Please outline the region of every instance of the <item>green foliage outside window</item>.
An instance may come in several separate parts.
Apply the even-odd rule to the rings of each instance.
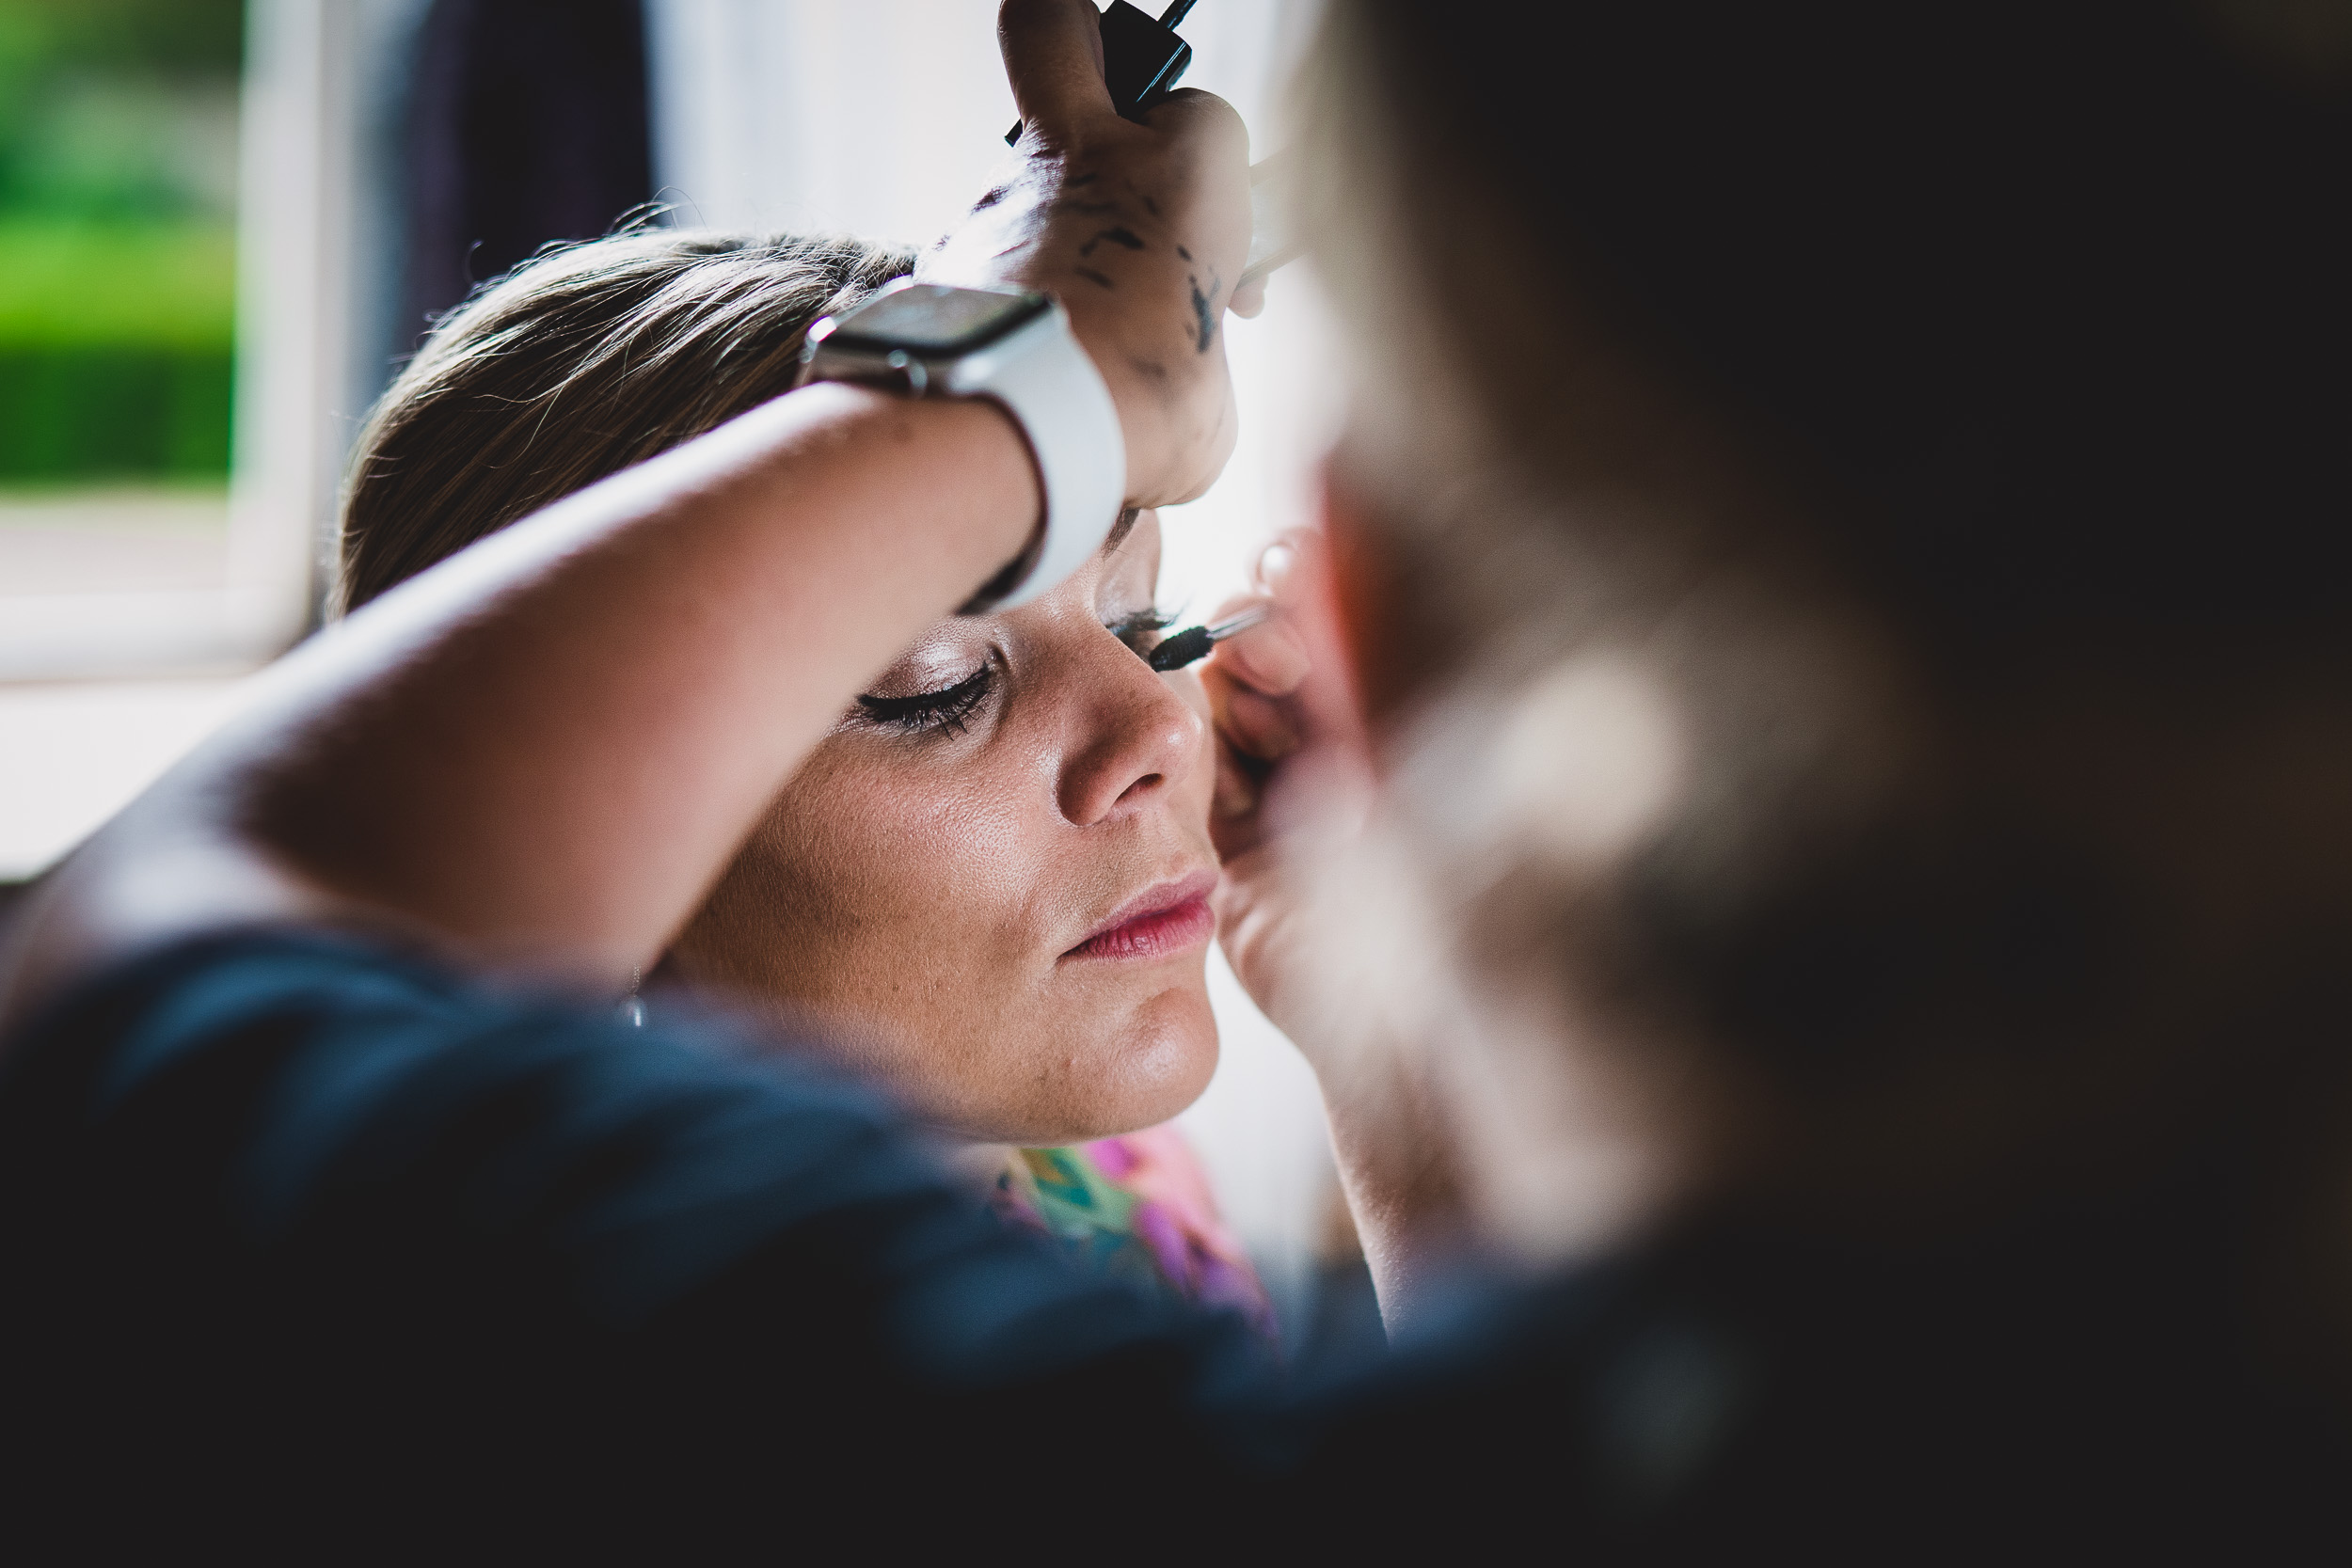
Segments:
[[[236,84],[242,40],[242,0],[0,0],[0,483],[225,475],[229,464],[234,292],[233,235]]]

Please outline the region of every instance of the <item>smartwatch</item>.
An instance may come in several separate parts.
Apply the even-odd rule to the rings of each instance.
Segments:
[[[950,287],[901,278],[844,315],[820,319],[806,330],[800,383],[833,380],[882,387],[914,395],[991,399],[1009,411],[1031,448],[1043,495],[1042,521],[1027,547],[961,608],[962,614],[1014,609],[1057,586],[1097,552],[1123,509],[1125,486],[1124,435],[1108,389],[1059,304],[1045,294]]]

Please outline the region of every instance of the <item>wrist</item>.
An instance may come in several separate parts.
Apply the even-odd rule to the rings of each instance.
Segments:
[[[803,379],[868,385],[919,400],[985,401],[1001,408],[1022,437],[1042,503],[1033,532],[992,570],[962,607],[966,614],[1010,609],[1051,590],[1093,557],[1125,505],[1124,436],[1114,402],[1091,355],[1076,338],[1061,305],[1041,293],[906,280],[894,284],[850,312],[813,324],[803,349]]]
[[[1129,505],[1171,504],[1194,499],[1206,488],[1232,447],[1234,423],[1220,325],[1225,301],[1217,269],[1184,261],[1184,247],[1168,224],[1141,210],[1120,210],[1057,231],[1040,232],[1035,215],[1061,204],[1063,167],[1032,166],[970,223],[922,259],[914,275],[920,281],[986,289],[1033,291],[1050,295],[1064,307],[1073,337],[1091,359],[1114,404],[1123,444]],[[1107,225],[1125,239],[1104,244],[1102,231]]]
[[[1094,361],[1113,400],[1126,449],[1129,504],[1140,506],[1176,504],[1198,498],[1221,468],[1234,439],[1232,390],[1218,321],[1222,300],[1209,302],[1208,325],[1190,321],[1185,331],[1171,330],[1168,311],[1137,312],[1129,299],[1081,279],[1026,283],[1062,299],[1077,340]],[[1183,312],[1184,279],[1177,278],[1177,313]]]

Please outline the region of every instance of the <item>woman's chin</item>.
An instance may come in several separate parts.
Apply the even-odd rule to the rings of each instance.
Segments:
[[[1032,1103],[988,1134],[992,1140],[1039,1146],[1073,1144],[1140,1130],[1168,1121],[1198,1100],[1215,1074],[1219,1052],[1216,1025],[1202,985],[1160,993],[1134,1013],[1092,1037],[1104,1044],[1072,1051],[1072,1058],[1096,1069],[1063,1081],[1054,1104]]]
[[[1154,1126],[1170,1119],[1196,1101],[1211,1083],[1220,1056],[1217,1026],[1208,1001],[1205,982],[1161,994],[1133,1022],[1120,1060],[1122,1085],[1120,1125],[1094,1135],[1103,1136]]]

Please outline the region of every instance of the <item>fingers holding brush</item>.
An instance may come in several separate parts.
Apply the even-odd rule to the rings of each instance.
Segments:
[[[1221,945],[1236,977],[1260,1007],[1315,1060],[1328,1022],[1319,1017],[1309,977],[1325,871],[1359,823],[1369,756],[1339,639],[1327,544],[1318,531],[1284,534],[1261,555],[1254,591],[1227,609],[1256,606],[1271,611],[1263,621],[1218,643],[1201,670],[1217,754],[1210,832],[1224,869],[1216,900]]]
[[[1025,129],[1047,145],[1060,146],[1077,139],[1089,127],[1117,116],[1105,78],[1105,65],[1096,8],[1083,0],[1012,0],[1000,8],[998,32],[1009,80]]]
[[[1259,563],[1258,592],[1230,600],[1211,624],[1225,622],[1253,610],[1266,611],[1263,619],[1219,641],[1200,673],[1217,741],[1217,774],[1211,832],[1222,854],[1234,855],[1252,847],[1265,835],[1259,819],[1265,791],[1277,768],[1309,744],[1313,731],[1303,697],[1314,666],[1305,635],[1291,615],[1299,575],[1293,569],[1308,541],[1286,539],[1269,546]]]

